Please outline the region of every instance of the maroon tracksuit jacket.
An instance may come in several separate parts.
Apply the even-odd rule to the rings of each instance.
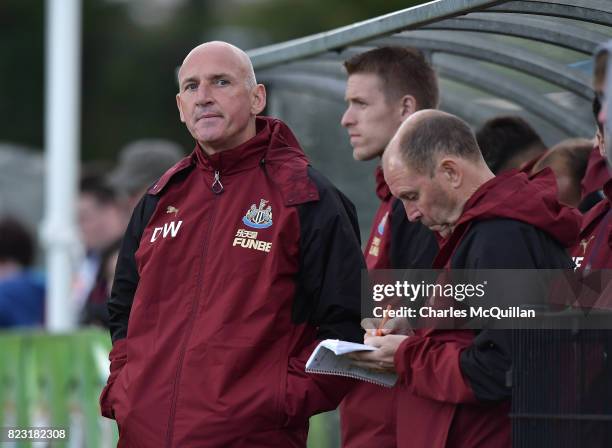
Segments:
[[[305,374],[304,364],[319,339],[334,338],[361,341],[362,335],[359,325],[359,278],[363,263],[353,205],[321,175],[312,169],[290,130],[279,119],[257,118],[257,135],[239,147],[209,157],[199,148],[171,169],[151,188],[135,210],[122,244],[109,308],[112,339],[111,374],[101,397],[102,414],[116,419],[120,430],[119,447],[305,447],[309,416],[335,408],[354,382],[340,377]]]
[[[583,218],[579,241],[572,251],[572,255],[577,267],[581,271],[590,271],[594,269],[608,269],[612,268],[612,214],[611,210],[612,192],[612,180],[608,180],[604,186],[604,191],[605,197],[585,214]]]
[[[429,269],[439,247],[433,233],[419,222],[413,223],[408,221],[401,202],[393,197],[385,181],[382,168],[376,167],[376,192],[381,202],[373,222],[369,240],[364,252],[368,270],[381,269]],[[345,398],[340,406],[342,441],[343,448],[357,448],[369,446],[380,448],[394,448],[396,444],[396,389],[383,387],[361,381]]]
[[[395,356],[395,363],[401,382],[397,399],[398,405],[397,441],[400,448],[499,448],[510,447],[510,391],[505,382],[505,376],[512,363],[505,333],[498,330],[468,331],[417,330],[414,335],[401,344]],[[511,170],[496,177],[484,184],[470,197],[452,234],[442,245],[434,263],[434,268],[466,269],[527,269],[570,268],[572,264],[564,249],[574,243],[578,232],[580,219],[577,213],[559,204],[556,198],[556,181],[548,168],[530,181],[526,174]],[[508,293],[521,295],[520,284]]]
[[[610,178],[610,173],[606,161],[600,154],[598,146],[595,146],[592,151],[589,158],[585,174],[581,182],[582,199],[595,192],[602,189],[604,185]]]

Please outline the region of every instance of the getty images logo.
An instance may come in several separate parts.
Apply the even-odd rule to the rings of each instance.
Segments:
[[[160,234],[163,239],[169,236],[172,238],[176,237],[177,234],[182,224],[182,220],[180,221],[174,221],[164,224],[163,227],[155,227],[150,241],[152,243],[156,241],[159,238]]]

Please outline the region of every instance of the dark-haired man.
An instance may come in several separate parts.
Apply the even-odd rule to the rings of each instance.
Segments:
[[[95,172],[86,174],[81,177],[77,208],[80,237],[83,248],[82,258],[78,262],[77,270],[72,286],[73,296],[79,309],[84,306],[89,295],[95,286],[96,276],[99,268],[101,253],[111,244],[120,238],[126,227],[126,215],[120,206],[116,192],[106,181],[102,173]]]
[[[477,141],[486,162],[494,174],[498,174],[510,169],[521,169],[528,173],[540,157],[548,149],[538,134],[525,120],[518,116],[499,116],[486,121],[476,133]]]
[[[345,97],[348,105],[340,123],[348,130],[355,160],[364,161],[381,157],[388,143],[404,120],[418,110],[438,107],[439,93],[436,74],[421,52],[413,48],[401,47],[382,47],[353,56],[344,63],[348,77]],[[381,202],[374,218],[365,254],[368,269],[404,269],[429,268],[437,251],[437,243],[432,232],[420,223],[410,223],[406,218],[401,202],[393,198],[383,176],[382,170],[379,165],[376,169],[376,193]],[[341,406],[342,443],[345,448],[357,448],[365,446],[375,446],[381,448],[392,448],[396,446],[395,427],[395,389],[389,389],[367,383],[361,383],[346,396]]]
[[[393,194],[401,200],[410,221],[419,221],[432,230],[451,233],[442,245],[432,267],[442,269],[547,269],[572,267],[564,248],[573,243],[579,226],[578,214],[556,202],[555,180],[550,174],[530,181],[525,173],[508,172],[495,177],[484,160],[469,126],[457,117],[437,110],[419,111],[406,120],[392,140],[383,157],[385,178]],[[511,365],[510,351],[506,333],[492,330],[472,331],[424,329],[407,336],[390,334],[380,337],[366,335],[366,343],[381,348],[372,353],[356,355],[367,368],[397,371],[401,383],[398,407],[397,441],[399,448],[510,447],[509,388],[506,383],[506,375]],[[507,294],[521,296],[520,284]]]

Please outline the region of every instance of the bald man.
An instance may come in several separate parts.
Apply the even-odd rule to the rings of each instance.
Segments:
[[[176,97],[180,118],[196,141],[192,154],[179,162],[154,183],[136,207],[122,244],[109,309],[112,341],[111,374],[101,397],[102,414],[117,421],[120,434],[119,447],[306,447],[308,419],[311,415],[336,408],[353,383],[346,378],[305,374],[303,365],[320,339],[331,338],[361,341],[359,295],[360,271],[364,266],[354,206],[309,164],[293,133],[280,120],[257,116],[266,106],[265,86],[257,84],[249,58],[242,50],[223,42],[209,42],[194,48],[186,57],[179,71],[179,91]]]
[[[579,215],[556,202],[555,178],[549,174],[530,182],[526,174],[513,171],[495,177],[486,164],[468,125],[457,117],[440,111],[426,110],[415,113],[404,122],[382,156],[385,179],[393,195],[401,200],[409,221],[419,221],[430,229],[447,235],[433,264],[435,269],[539,269],[572,268],[572,263],[565,250],[576,237],[579,226]],[[365,342],[381,349],[356,356],[357,362],[367,368],[397,372],[400,378],[397,417],[397,447],[416,448],[486,447],[497,448],[510,447],[509,390],[505,377],[511,366],[510,350],[507,333],[493,330],[473,331],[423,329],[410,336],[390,334],[379,337],[366,335]],[[510,297],[526,297],[519,284],[499,292]]]

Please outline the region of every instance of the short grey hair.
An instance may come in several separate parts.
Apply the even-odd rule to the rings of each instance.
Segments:
[[[426,173],[433,177],[436,166],[436,162],[439,156],[452,155],[471,160],[475,162],[483,159],[474,134],[468,124],[456,116],[439,111],[434,111],[437,113],[415,119],[406,130],[399,135],[399,152],[406,164],[419,173]]]

